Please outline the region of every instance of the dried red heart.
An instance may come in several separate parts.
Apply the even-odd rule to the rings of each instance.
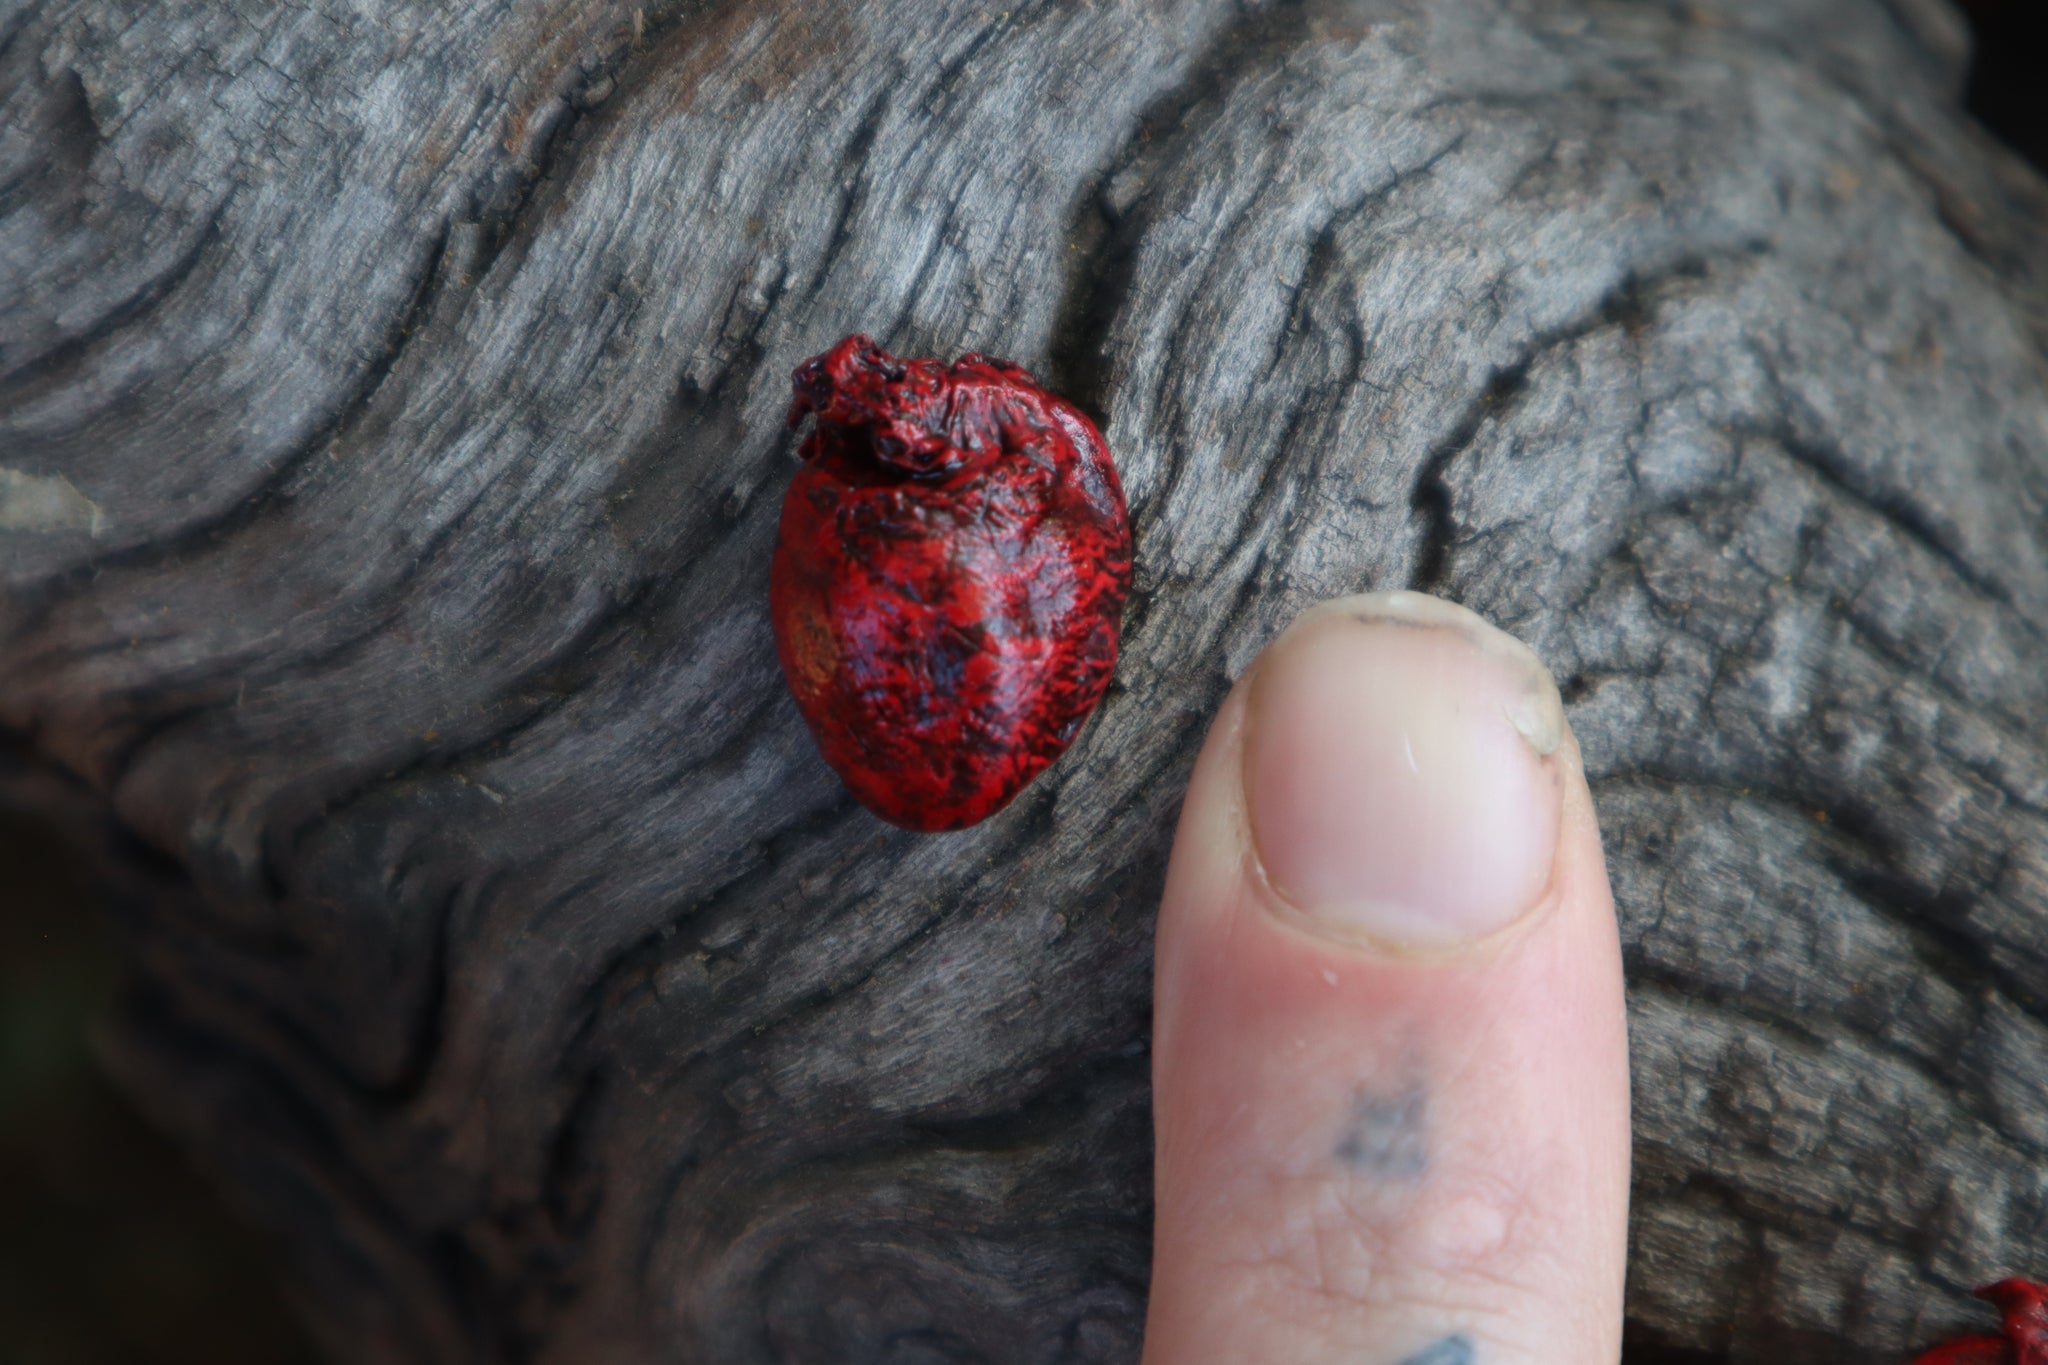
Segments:
[[[1099,701],[1113,672],[1133,550],[1123,494],[1103,437],[1085,416],[1012,363],[973,353],[953,362],[895,359],[864,335],[854,335],[796,368],[790,423],[816,415],[783,506],[771,577],[771,615],[784,674],[823,756],[862,804],[892,823],[922,832],[961,829],[997,811],[1065,750]]]
[[[1955,1340],[1916,1357],[1911,1365],[2048,1365],[2048,1286],[2013,1277],[1973,1291],[1975,1296],[1992,1302],[2001,1310],[2003,1335],[1973,1336]]]

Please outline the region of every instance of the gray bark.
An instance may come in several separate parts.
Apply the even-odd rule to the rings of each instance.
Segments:
[[[1327,594],[1413,584],[1467,603],[1531,641],[1563,681],[1613,860],[1631,983],[1638,1136],[1629,1337],[1638,1361],[1868,1362],[1979,1320],[1959,1291],[1998,1272],[2048,1271],[2048,193],[1957,112],[1961,26],[1933,0],[1404,0],[966,5],[920,0],[55,3],[0,13],[0,702],[10,799],[60,805],[121,872],[138,977],[108,1052],[129,1090],[272,1228],[334,1357],[354,1361],[1133,1361],[1140,1335],[1149,1220],[1146,1032],[1150,926],[1181,785],[1228,683],[1295,610]],[[901,353],[1010,355],[1102,418],[1132,498],[1140,556],[1118,684],[1071,754],[998,819],[955,837],[897,833],[852,806],[816,757],[776,672],[765,613],[765,569],[793,444],[780,423],[793,363],[857,328]]]

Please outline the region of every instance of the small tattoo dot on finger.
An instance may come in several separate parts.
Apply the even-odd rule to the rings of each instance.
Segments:
[[[1420,1083],[1412,1083],[1398,1091],[1377,1093],[1361,1089],[1354,1095],[1351,1108],[1333,1153],[1337,1159],[1353,1169],[1385,1179],[1407,1181],[1420,1178],[1427,1170],[1426,1117],[1426,1093]]]
[[[1443,1338],[1401,1361],[1399,1365],[1476,1365],[1477,1355],[1472,1339],[1461,1332]]]

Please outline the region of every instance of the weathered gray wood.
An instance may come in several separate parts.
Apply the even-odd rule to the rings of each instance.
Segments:
[[[100,3],[0,4],[0,702],[15,798],[100,803],[118,836],[161,857],[129,918],[141,972],[113,1054],[128,1087],[276,1229],[336,1358],[369,1361],[1128,1361],[1136,1355],[1148,1244],[1145,1030],[1150,920],[1181,782],[1227,683],[1294,610],[1325,594],[1413,583],[1464,601],[1530,638],[1564,681],[1612,850],[1632,980],[1639,1146],[1630,1334],[1634,1358],[1828,1363],[1887,1359],[1971,1317],[1958,1291],[1993,1272],[2048,1269],[2048,192],[1956,113],[1961,27],[1932,0],[1070,4],[822,3]],[[794,362],[856,327],[913,354],[983,348],[1021,359],[1104,418],[1135,506],[1141,553],[1119,685],[1070,757],[999,819],[943,839],[892,832],[849,804],[815,756],[774,670],[762,585],[791,442],[779,423]]]

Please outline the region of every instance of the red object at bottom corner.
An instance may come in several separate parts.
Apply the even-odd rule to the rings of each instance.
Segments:
[[[1915,1357],[1910,1365],[2048,1365],[2048,1286],[2014,1277],[1972,1291],[1975,1296],[1997,1305],[2003,1318],[2001,1335],[1978,1335],[1954,1340]]]
[[[1914,1358],[1912,1365],[2014,1365],[2016,1358],[2011,1342],[2001,1335],[1984,1335],[1961,1338],[1939,1346]]]

